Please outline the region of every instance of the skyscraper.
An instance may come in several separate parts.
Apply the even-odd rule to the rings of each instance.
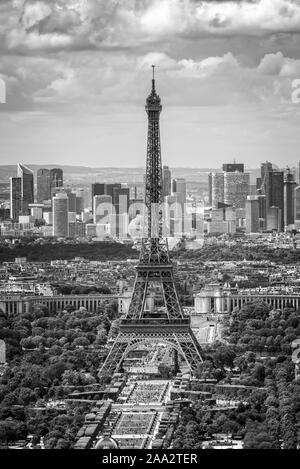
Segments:
[[[92,210],[94,205],[93,203],[94,199],[95,196],[99,196],[106,195],[106,184],[104,183],[97,183],[97,182],[92,184]]]
[[[212,204],[212,173],[209,173],[208,176],[208,205],[211,206]]]
[[[295,215],[295,189],[297,185],[295,181],[294,175],[288,167],[284,180],[284,226],[294,225]]]
[[[22,195],[21,186],[22,182],[20,177],[11,177],[10,180],[10,218],[15,221],[17,221],[20,214],[21,216],[22,214]]]
[[[124,237],[128,233],[125,233],[126,229],[126,217],[128,216],[129,204],[130,190],[129,188],[115,187],[113,191],[113,203],[115,207],[116,213],[116,237]],[[127,221],[128,224],[128,218]]]
[[[246,233],[257,233],[260,231],[259,212],[259,201],[258,197],[254,196],[248,196],[247,200],[246,201]]]
[[[284,175],[283,171],[273,169],[272,163],[267,161],[261,165],[261,178],[258,179],[257,193],[265,196],[265,206],[264,210],[266,223],[265,224],[267,230],[271,230],[275,229],[274,227],[278,225],[280,231],[283,231],[284,227],[284,221],[285,217],[284,212]],[[280,222],[277,225],[274,217],[276,213],[278,214],[276,216]],[[278,208],[278,213],[274,209],[274,208]]]
[[[300,229],[300,186],[297,186],[295,189],[295,204],[294,211],[295,209],[294,216],[295,229]]]
[[[177,179],[172,179],[172,195],[176,196],[178,202],[182,204],[183,206],[186,202],[186,180],[183,178],[175,178]]]
[[[121,189],[121,184],[119,183],[108,183],[110,184],[106,184],[106,190],[105,195],[108,195],[112,197],[112,202],[114,206],[116,204],[115,197],[115,189]]]
[[[235,171],[236,172],[224,172],[224,203],[232,206],[235,208],[245,208],[246,201],[249,194],[250,186],[250,173],[239,172]]]
[[[67,190],[67,195],[69,200],[68,201],[69,204],[68,209],[69,212],[76,213],[76,193],[72,192],[71,190]]]
[[[259,205],[259,211],[260,227],[262,231],[265,231],[266,229],[266,223],[267,219],[266,214],[266,195],[261,193],[259,193],[257,194]]]
[[[223,204],[224,202],[224,174],[225,173],[222,172],[218,173],[212,173],[211,175],[212,183],[211,181],[212,187],[211,194],[212,204],[211,204],[213,209],[217,209],[218,208],[220,203]]]
[[[54,168],[50,170],[45,168],[40,168],[37,173],[37,202],[42,203],[46,200],[50,200],[55,193],[57,188],[63,188],[63,173],[62,169],[58,168]]]
[[[271,163],[267,161],[266,162],[261,164],[261,176],[262,177],[258,178],[257,184],[258,182],[258,186],[257,188],[260,193],[265,195],[266,197],[266,209],[270,207],[270,174],[271,174],[273,170],[272,163]]]
[[[53,220],[53,236],[58,237],[67,237],[69,232],[68,227],[68,212],[69,206],[68,208],[69,203],[68,194],[61,192],[54,196],[52,200]]]
[[[282,231],[282,224],[283,226],[282,218],[282,210],[280,209],[276,206],[273,206],[268,208],[267,221],[267,230],[270,231],[274,231],[272,230],[278,231]]]
[[[163,197],[169,196],[171,193],[171,172],[168,166],[163,166]]]
[[[76,193],[76,213],[79,215],[81,215],[84,210],[85,206],[85,204],[84,197],[81,195],[77,195]]]
[[[105,195],[95,195],[93,199],[93,210],[94,224],[102,223],[100,222],[105,218],[110,217],[112,214],[112,200],[111,196]]]
[[[113,197],[114,204],[116,209],[116,213],[128,213],[129,205],[130,190],[131,189],[122,187],[118,188],[114,188]]]
[[[19,164],[17,166],[17,175],[21,180],[21,209],[22,215],[28,215],[30,211],[28,205],[34,203],[34,176],[32,171],[23,165]]]
[[[279,226],[279,230],[283,232],[284,226],[284,175],[283,171],[278,171],[274,170],[270,174],[269,187],[269,204],[268,209],[272,207],[277,207],[281,212],[281,216]],[[267,229],[269,229],[268,224],[268,210],[267,212]],[[273,227],[273,222],[272,225]]]
[[[61,187],[59,188],[63,187],[64,182],[63,181],[63,170],[60,168],[54,168],[50,170],[50,174],[51,196],[55,193],[55,189]]]
[[[42,168],[37,171],[37,202],[39,203],[43,203],[43,201],[51,199],[51,177],[50,170],[48,169]]]
[[[244,164],[234,163],[226,163],[228,164],[223,164],[222,168],[224,172],[244,172]]]

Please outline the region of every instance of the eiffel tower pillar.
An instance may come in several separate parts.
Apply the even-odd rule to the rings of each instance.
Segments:
[[[174,369],[174,373],[177,373],[179,370],[178,353],[176,349],[174,349],[173,352],[173,359]]]

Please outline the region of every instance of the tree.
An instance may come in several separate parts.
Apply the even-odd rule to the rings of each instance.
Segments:
[[[160,363],[158,366],[158,370],[162,377],[166,379],[168,379],[171,375],[172,374],[171,369],[168,365],[164,363]]]

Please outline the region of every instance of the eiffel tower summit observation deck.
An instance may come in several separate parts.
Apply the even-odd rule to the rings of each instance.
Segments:
[[[175,355],[180,355],[185,361],[192,373],[196,370],[198,365],[202,360],[200,347],[190,327],[190,318],[185,316],[179,300],[174,280],[173,265],[170,259],[167,242],[163,237],[163,216],[162,205],[163,201],[162,186],[162,169],[159,120],[162,109],[161,100],[156,91],[153,65],[152,89],[146,101],[145,109],[148,116],[148,126],[146,176],[145,199],[147,223],[147,238],[143,240],[141,249],[139,262],[136,269],[136,277],[130,305],[126,314],[121,320],[118,334],[98,375],[112,374],[120,368],[125,357],[133,350],[142,344],[164,344],[174,350]],[[150,313],[146,308],[147,296],[154,287],[159,287],[162,292],[164,306],[157,306]]]

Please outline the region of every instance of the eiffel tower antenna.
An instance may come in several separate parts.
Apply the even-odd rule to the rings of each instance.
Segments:
[[[152,90],[155,91],[155,65],[152,65]]]
[[[202,351],[190,327],[190,318],[185,316],[179,300],[174,280],[173,265],[170,259],[167,242],[162,235],[162,169],[159,120],[162,109],[161,100],[155,89],[154,66],[152,66],[152,87],[151,92],[147,98],[145,108],[148,118],[145,201],[147,212],[147,238],[143,240],[141,249],[139,262],[136,269],[136,278],[129,308],[125,316],[121,319],[118,335],[99,373],[99,377],[104,373],[112,374],[119,369],[123,361],[131,350],[142,344],[164,343],[174,350],[174,362],[176,367],[178,354],[184,358],[191,371],[194,373],[202,359]],[[152,311],[147,310],[147,295],[154,284],[160,286],[164,303],[164,308],[156,308]]]

